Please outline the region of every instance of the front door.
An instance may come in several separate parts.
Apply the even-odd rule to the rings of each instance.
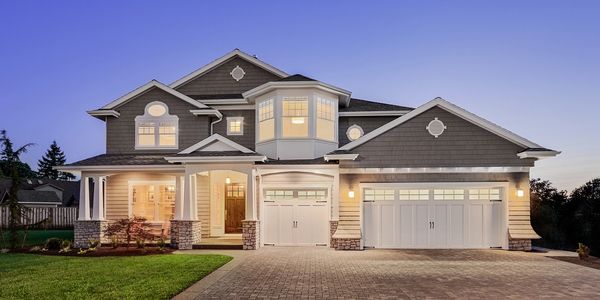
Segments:
[[[242,233],[242,221],[245,216],[245,189],[244,185],[233,183],[231,184],[226,184],[225,189],[225,233]]]

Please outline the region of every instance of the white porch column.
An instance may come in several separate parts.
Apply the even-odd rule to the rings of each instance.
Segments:
[[[177,175],[176,178],[176,189],[175,210],[174,219],[177,220],[183,220],[184,202],[185,181],[184,176]]]
[[[104,210],[105,200],[104,183],[107,176],[93,176],[94,186],[94,194],[93,203],[92,220],[105,220]]]
[[[90,220],[90,215],[89,182],[89,177],[82,175],[80,183],[80,194],[78,220],[82,221],[83,220]]]
[[[197,220],[197,194],[196,190],[197,186],[196,175],[195,173],[193,174],[186,174],[184,180],[184,188],[183,211],[183,215],[182,220],[188,220],[192,221]]]
[[[256,186],[256,173],[254,169],[246,172],[247,181],[246,186],[247,186],[246,195],[246,203],[245,216],[245,220],[258,220],[256,212],[257,212],[257,208],[255,196]]]

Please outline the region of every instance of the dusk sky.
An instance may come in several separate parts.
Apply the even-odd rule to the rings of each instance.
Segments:
[[[65,150],[69,163],[105,152],[104,123],[86,114],[87,110],[98,108],[153,79],[168,84],[235,48],[239,48],[291,74],[299,73],[352,91],[354,97],[416,107],[439,96],[548,148],[564,151],[559,157],[537,162],[531,176],[551,180],[558,188],[571,190],[600,174],[600,1],[384,1],[307,1],[263,1],[247,2],[215,1],[211,4],[194,2],[105,1],[1,1],[0,6],[0,87],[0,129],[6,129],[17,146],[31,141],[37,145],[22,158],[37,170],[37,162],[54,139]]]

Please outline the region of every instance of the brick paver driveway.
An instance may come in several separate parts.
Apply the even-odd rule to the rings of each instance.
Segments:
[[[267,247],[256,251],[245,251],[242,256],[231,261],[232,266],[211,279],[205,278],[180,296],[199,299],[216,298],[222,299],[237,298],[455,298],[564,298],[569,297],[600,298],[600,270],[588,268],[530,253],[495,250],[370,250],[353,252],[339,251],[323,248],[275,248]]]

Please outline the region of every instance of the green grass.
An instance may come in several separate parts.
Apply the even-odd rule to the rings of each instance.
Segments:
[[[231,257],[219,255],[201,255],[173,254],[127,257],[75,257],[49,256],[29,254],[0,254],[0,299],[168,299],[182,291],[195,282],[231,260]]]
[[[49,238],[55,237],[62,239],[67,239],[73,241],[73,230],[29,230],[27,235],[27,239],[24,246],[28,247],[36,245],[42,245]],[[4,248],[2,246],[8,247],[8,245],[4,245],[2,243],[8,244],[10,239],[7,229],[3,229],[4,235],[4,240],[0,239],[0,248]],[[23,231],[19,231],[19,243],[19,248],[23,239]]]

